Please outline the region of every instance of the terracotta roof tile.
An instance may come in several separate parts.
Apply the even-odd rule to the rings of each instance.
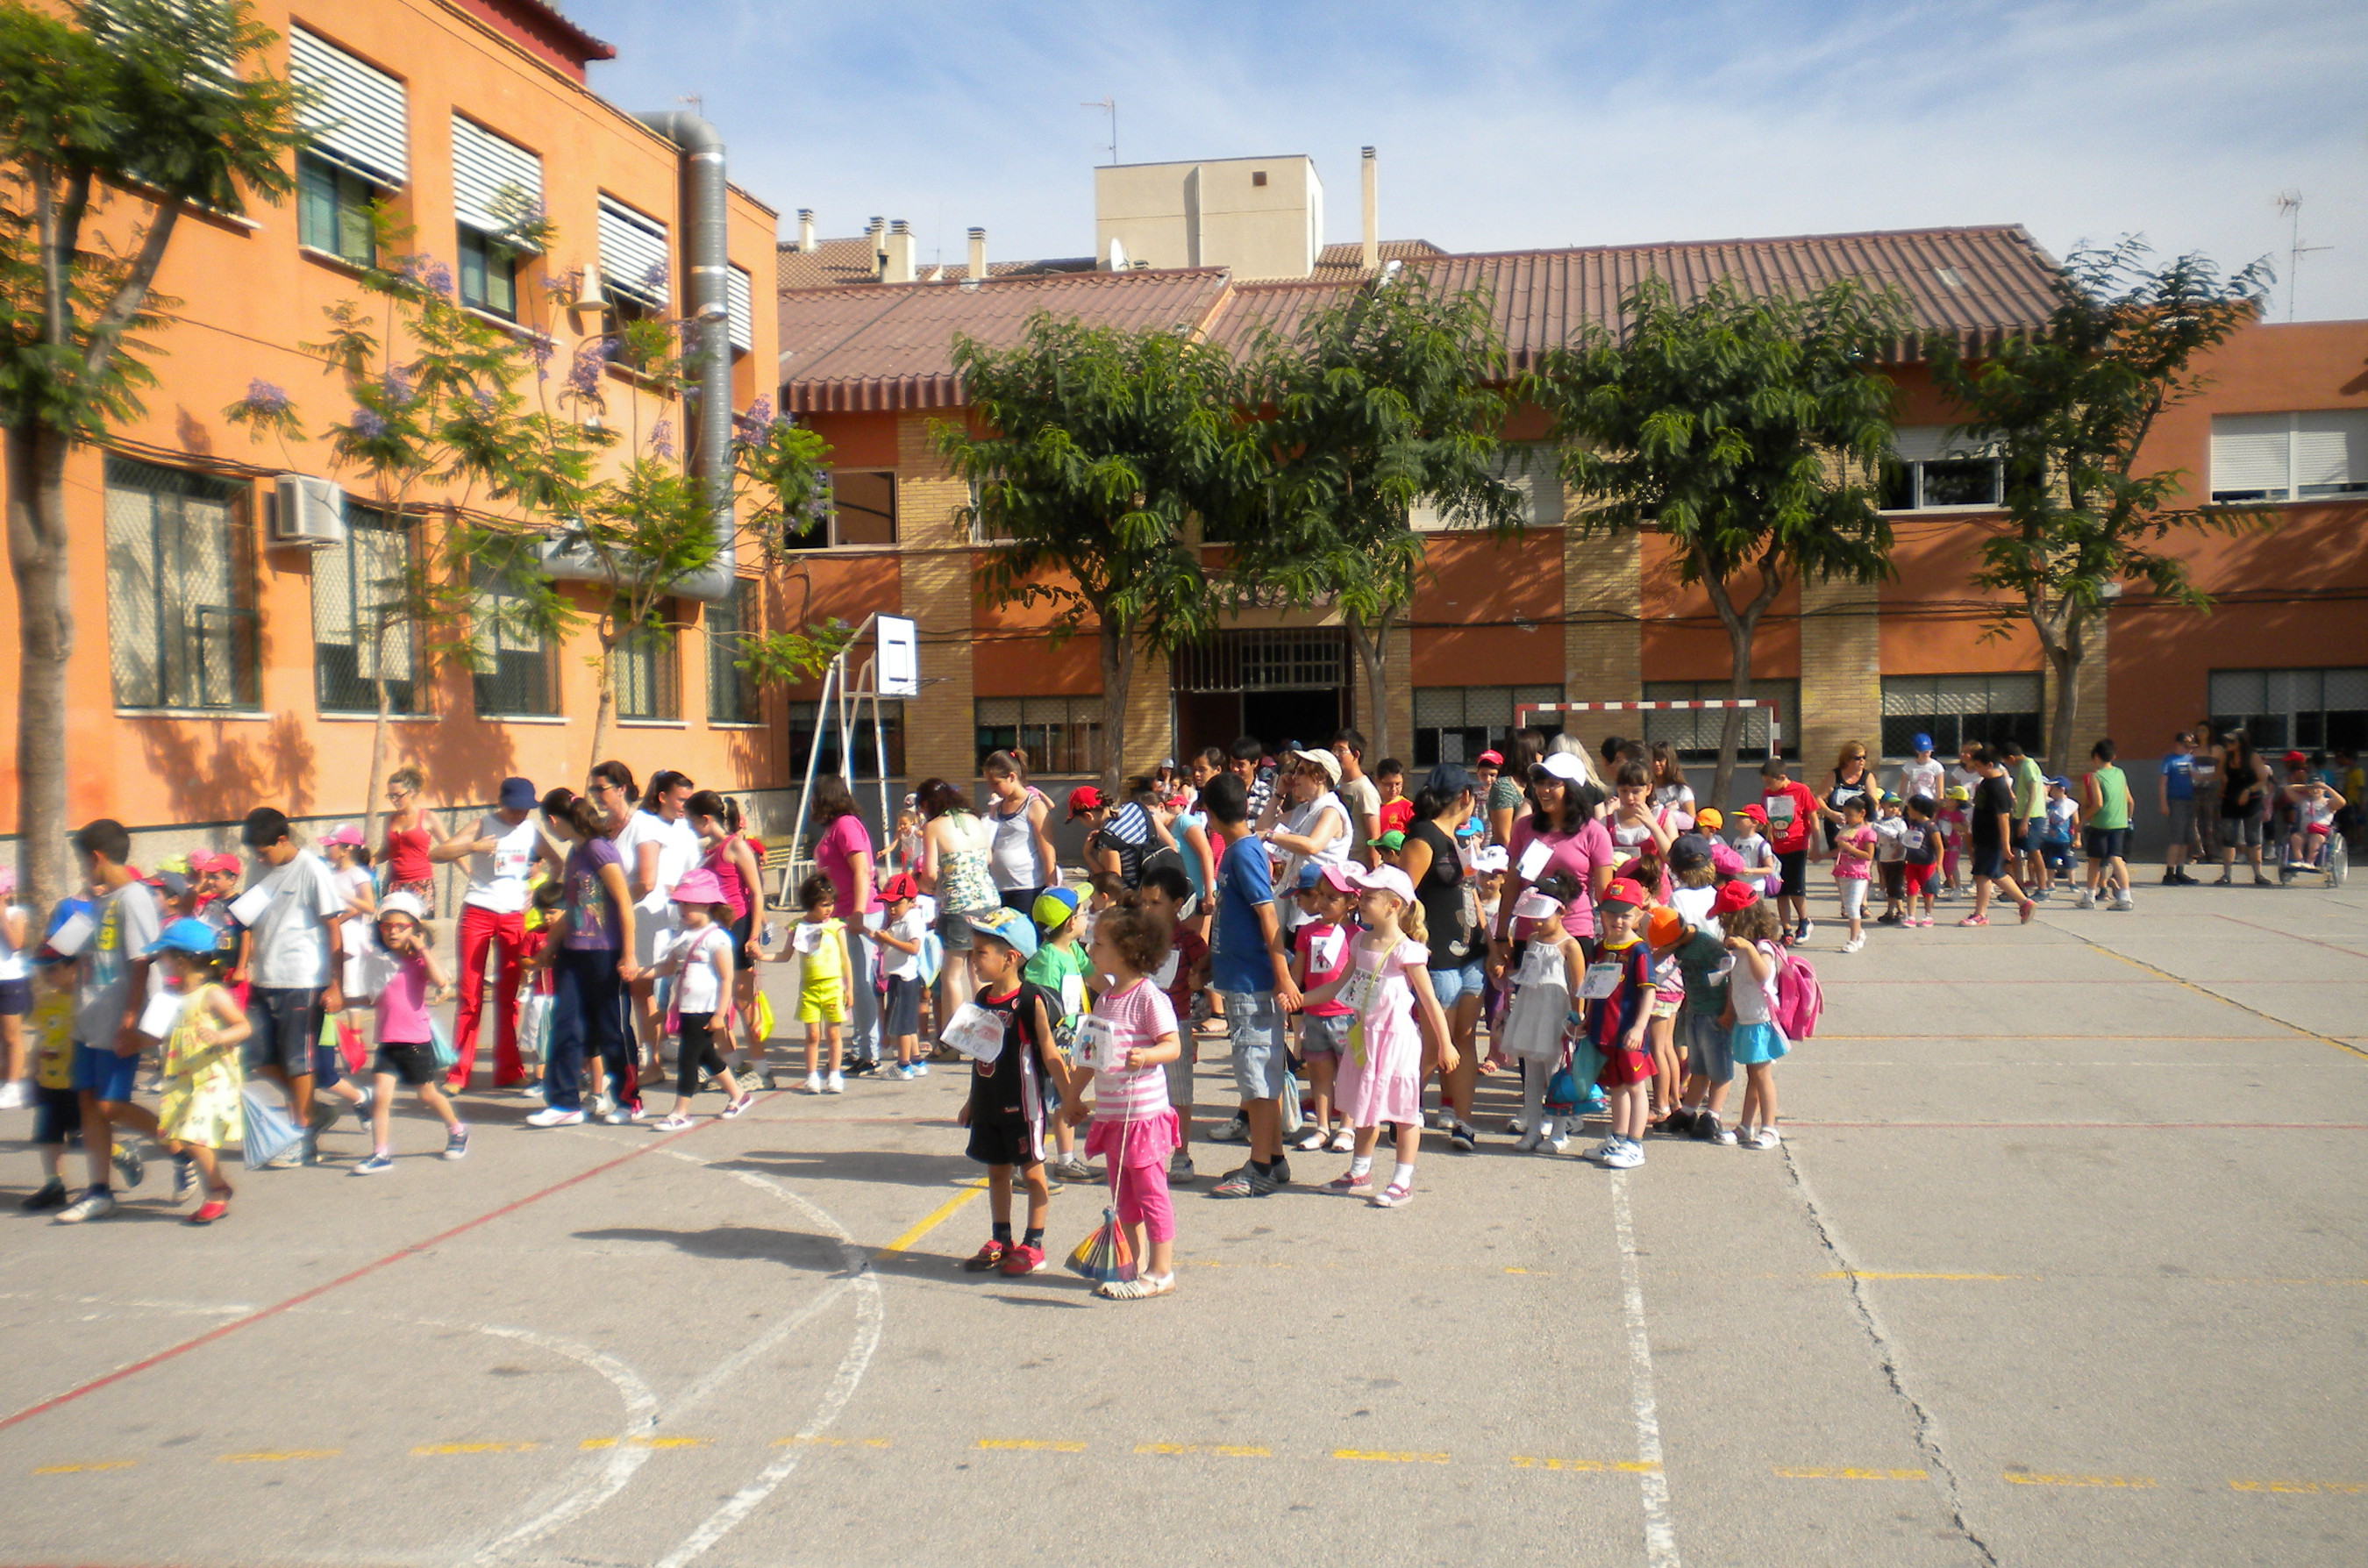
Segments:
[[[1310,277],[1312,280],[1326,281],[1349,280],[1363,276],[1361,241],[1324,245]],[[1426,240],[1380,241],[1377,245],[1378,258],[1384,262],[1392,259],[1407,260],[1447,256],[1442,248]]]
[[[960,401],[951,362],[951,342],[958,332],[996,347],[1017,343],[1027,318],[1041,310],[1098,324],[1132,329],[1192,330],[1204,324],[1224,289],[1226,275],[1219,268],[1048,274],[959,283],[869,284],[833,289],[785,290],[780,298],[782,407],[792,412],[950,407]]]
[[[778,246],[776,287],[780,290],[871,284],[877,285],[875,250],[868,236],[857,236],[818,240],[815,251],[803,253],[793,242]],[[1094,257],[1081,257],[989,261],[989,278],[1032,276],[1095,270]],[[967,258],[947,264],[947,281],[960,281],[967,276]]]

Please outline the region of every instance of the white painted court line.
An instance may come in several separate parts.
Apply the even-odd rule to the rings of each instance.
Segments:
[[[1681,1568],[1671,1516],[1654,1384],[1654,1374],[1641,1286],[1641,1277],[1626,1187],[1626,1173],[1615,1171],[1610,1180],[1611,1212],[1619,1247],[1623,1304],[1631,1366],[1632,1403],[1640,1469],[1637,1473],[1645,1522],[1645,1543],[1649,1568]]]

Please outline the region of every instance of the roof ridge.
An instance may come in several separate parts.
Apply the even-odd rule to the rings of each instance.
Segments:
[[[1195,267],[1158,268],[1132,268],[1122,271],[1051,272],[995,276],[980,280],[954,277],[934,283],[916,278],[909,282],[891,283],[871,280],[781,289],[779,294],[809,297],[837,293],[876,294],[882,291],[907,289],[934,291],[953,288],[1003,287],[1025,285],[1071,284],[1199,276],[1222,278],[1229,277],[1229,269],[1219,265]]]
[[[1426,263],[1463,260],[1668,250],[1691,250],[1744,246],[1801,245],[1862,240],[1891,239],[1937,235],[2002,235],[2015,238],[2035,250],[2039,248],[2023,223],[1969,224],[1770,236],[1740,236],[1702,240],[1638,242],[1573,246],[1536,247],[1470,252],[1450,251],[1436,256],[1407,259]]]

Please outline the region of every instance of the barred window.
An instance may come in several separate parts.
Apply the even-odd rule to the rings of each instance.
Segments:
[[[561,712],[556,649],[544,632],[531,623],[530,602],[493,572],[480,567],[472,580],[478,601],[473,628],[478,657],[473,682],[475,709],[480,717],[548,717]]]
[[[1888,676],[1882,678],[1883,722],[1882,756],[1899,760],[1913,756],[1913,736],[1929,733],[1939,755],[1952,756],[1964,744],[1997,745],[2012,739],[2038,756],[2044,747],[2043,678],[2039,674],[1998,674]]]
[[[2258,747],[2358,752],[2368,747],[2368,667],[2338,668],[2214,671],[2210,675],[2209,705],[2215,734],[2243,728]]]
[[[832,471],[827,491],[814,517],[802,531],[786,531],[782,543],[790,550],[816,550],[837,546],[879,546],[897,541],[897,505],[896,474],[892,471]]]
[[[1497,748],[1509,757],[1518,704],[1528,702],[1554,703],[1565,700],[1562,687],[1550,686],[1418,687],[1413,692],[1414,767],[1425,767],[1443,763],[1471,764],[1485,749]],[[1561,714],[1532,714],[1531,723],[1553,733],[1562,728]]]
[[[114,700],[119,706],[137,708],[249,710],[259,706],[253,537],[243,502],[245,487],[210,476],[171,470],[109,454],[105,462],[105,514],[110,658]]]
[[[628,720],[674,720],[679,716],[679,691],[677,637],[669,626],[634,628],[617,646],[612,655],[612,676],[619,718]],[[662,622],[673,620],[671,600],[660,605],[655,618]]]
[[[761,631],[761,606],[757,581],[738,580],[733,597],[704,607],[709,722],[713,723],[756,723],[760,712],[756,683],[735,662],[746,656],[746,637]]]
[[[1099,775],[1103,766],[1102,698],[1099,695],[979,699],[974,703],[975,748],[980,762],[996,750],[1024,752],[1030,773],[1044,775]]]
[[[390,712],[406,714],[419,711],[412,618],[407,609],[416,562],[416,529],[404,519],[348,502],[346,508],[347,537],[343,545],[313,551],[312,588],[317,702],[322,712],[376,712],[378,702],[376,682],[384,676]]]
[[[1766,756],[1770,722],[1780,727],[1780,756],[1798,757],[1799,682],[1792,679],[1752,681],[1748,694],[1752,699],[1777,704],[1773,716],[1766,710],[1747,710],[1738,743],[1738,756]],[[1712,762],[1717,757],[1726,715],[1720,710],[1646,710],[1636,716],[1643,721],[1641,738],[1648,744],[1666,740],[1677,747],[1681,762]],[[1730,699],[1731,681],[1724,680],[1645,682],[1642,696],[1646,701],[1700,701]]]
[[[870,699],[851,702],[847,712],[854,732],[852,771],[844,767],[838,719],[834,713],[815,764],[817,773],[838,773],[850,778],[878,778],[881,775],[880,750],[885,748],[887,777],[894,778],[905,776],[905,706],[902,699],[883,699],[879,702],[880,739],[876,745],[871,728],[872,710]],[[802,778],[815,744],[817,704],[811,701],[788,703],[787,722],[790,745],[790,771]]]

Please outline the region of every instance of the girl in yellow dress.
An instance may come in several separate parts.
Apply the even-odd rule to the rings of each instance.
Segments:
[[[827,878],[818,874],[809,877],[799,890],[803,915],[790,941],[769,958],[774,961],[800,961],[802,966],[796,1010],[797,1020],[805,1027],[806,1093],[843,1093],[841,1026],[847,1018],[850,1001],[848,980],[854,970],[843,921],[836,917],[836,892]],[[822,1076],[822,1051],[827,1049],[828,1078]]]
[[[166,926],[150,953],[162,959],[183,1000],[162,1051],[163,1093],[158,1110],[159,1140],[179,1163],[194,1162],[206,1187],[206,1199],[188,1222],[206,1226],[225,1216],[233,1189],[222,1176],[216,1151],[244,1140],[242,1043],[251,1032],[245,1016],[218,983],[217,932],[203,921],[185,917]]]

